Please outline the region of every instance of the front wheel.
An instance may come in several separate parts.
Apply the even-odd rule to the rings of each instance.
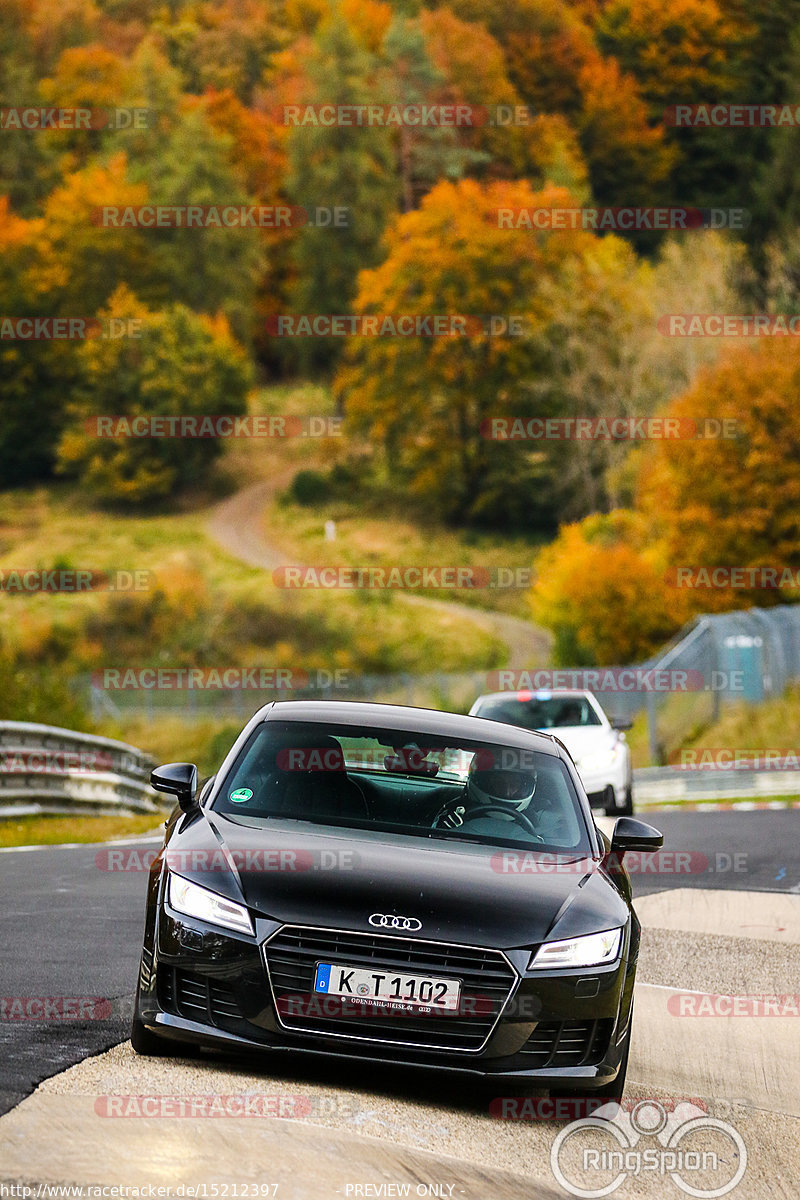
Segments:
[[[169,1042],[152,1033],[134,1012],[132,1021],[130,1038],[133,1050],[140,1056],[160,1057],[169,1056],[172,1052]]]
[[[619,1069],[617,1075],[613,1081],[591,1095],[618,1103],[622,1100],[625,1085],[628,1063],[631,1035],[629,1030]]]

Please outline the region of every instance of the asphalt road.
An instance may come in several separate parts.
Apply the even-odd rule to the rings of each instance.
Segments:
[[[111,1001],[111,1012],[100,1019],[84,1020],[71,1018],[32,1020],[0,1019],[0,1113],[8,1111],[34,1089],[41,1080],[127,1039],[144,921],[146,873],[111,873],[100,870],[94,859],[101,847],[87,845],[0,852],[0,943],[2,950],[0,997],[8,1002],[16,998],[99,997]]]
[[[659,874],[650,873],[645,862],[633,878],[634,894],[644,895],[674,887],[725,888],[754,891],[800,892],[800,809],[751,811],[737,810],[636,813],[638,817],[664,833],[664,847],[658,865],[663,868]],[[666,852],[674,852],[685,855],[673,863]]]
[[[15,1106],[42,1081],[90,1055],[96,1055],[127,1038],[143,923],[146,876],[144,872],[109,872],[99,869],[95,860],[99,846],[79,846],[0,852],[0,922],[2,954],[0,1001],[16,997],[101,997],[110,1001],[110,1010],[99,1019],[0,1020],[0,1114]],[[698,887],[787,892],[800,888],[800,812],[778,811],[699,813],[657,813],[648,819],[665,833],[665,850],[691,853],[688,872],[680,868],[686,860],[664,858],[661,874],[639,873],[634,877],[634,893],[642,895],[674,888]]]

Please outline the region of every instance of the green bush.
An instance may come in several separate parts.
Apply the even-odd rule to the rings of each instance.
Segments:
[[[325,502],[330,498],[332,491],[330,480],[326,474],[314,469],[303,469],[297,473],[291,483],[289,491],[291,499],[301,506],[313,506]]]

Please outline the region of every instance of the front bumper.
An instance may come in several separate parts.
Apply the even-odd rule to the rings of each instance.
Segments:
[[[459,1025],[458,1033],[432,1034],[416,1020],[398,1020],[389,1038],[379,1022],[356,1016],[329,1021],[302,1008],[298,1019],[284,1006],[270,970],[270,945],[289,928],[259,919],[256,940],[224,932],[160,908],[151,950],[145,949],[139,983],[138,1016],[150,1030],[167,1038],[234,1050],[304,1053],[457,1072],[475,1077],[521,1081],[536,1089],[562,1088],[589,1093],[613,1081],[618,1071],[628,1031],[635,967],[628,932],[620,960],[609,967],[584,970],[525,973],[529,951],[509,951],[502,956],[508,962],[509,986],[505,1000],[500,996],[490,1022],[475,1033],[470,1046]]]
[[[620,805],[626,789],[631,783],[630,766],[626,756],[620,756],[619,761],[609,762],[608,766],[594,767],[588,769],[581,766],[577,767],[583,786],[593,806],[605,803],[604,797],[607,787],[613,787],[616,799]]]

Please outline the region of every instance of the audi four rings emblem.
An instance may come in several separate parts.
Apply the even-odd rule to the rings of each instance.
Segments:
[[[375,927],[393,929],[407,931],[419,931],[422,927],[422,922],[415,918],[411,918],[389,914],[374,913],[369,918],[369,924]]]

